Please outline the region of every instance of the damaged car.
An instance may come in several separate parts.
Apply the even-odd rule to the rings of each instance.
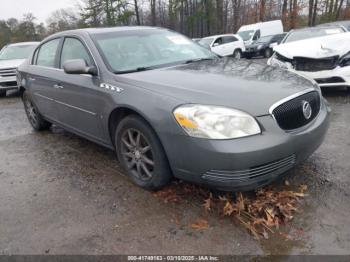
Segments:
[[[314,81],[321,87],[344,86],[350,87],[350,33],[346,32],[343,27],[335,26],[308,28],[292,31],[286,36],[281,45],[274,47],[274,55],[268,60],[268,64],[289,70]]]

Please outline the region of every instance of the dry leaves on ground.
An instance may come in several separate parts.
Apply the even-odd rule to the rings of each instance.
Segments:
[[[257,239],[264,238],[269,238],[269,233],[272,233],[282,225],[293,219],[295,212],[299,211],[301,199],[306,196],[307,186],[301,185],[298,191],[286,190],[277,191],[269,187],[258,190],[253,198],[245,196],[241,193],[237,193],[233,198],[231,194],[221,195],[215,195],[208,190],[197,186],[181,182],[177,182],[166,188],[160,191],[153,193],[154,196],[162,198],[166,202],[178,203],[182,200],[192,197],[196,197],[203,201],[203,207],[205,211],[218,214],[227,217],[231,217],[237,221],[242,225]],[[200,230],[208,228],[208,221],[200,217],[190,226],[194,229]]]
[[[193,229],[200,230],[206,229],[210,226],[209,225],[207,220],[202,218],[198,218],[195,222],[191,224],[191,226]]]

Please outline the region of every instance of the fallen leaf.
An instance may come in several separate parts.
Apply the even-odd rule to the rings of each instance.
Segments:
[[[209,226],[208,221],[202,218],[198,218],[195,222],[191,224],[191,227],[196,230],[203,230],[208,228]]]

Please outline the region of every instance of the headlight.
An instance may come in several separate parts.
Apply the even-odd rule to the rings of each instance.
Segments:
[[[230,139],[259,134],[261,133],[261,129],[255,119],[250,115],[244,112],[234,109],[216,106],[211,106],[191,104],[181,106],[175,109],[173,113],[177,121],[180,125],[190,136],[202,138],[217,139]]]
[[[350,66],[350,52],[348,53],[342,57],[341,58],[339,64],[341,67],[348,66]]]

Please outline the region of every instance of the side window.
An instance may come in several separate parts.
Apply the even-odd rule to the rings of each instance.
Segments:
[[[223,41],[222,37],[218,37],[220,38],[217,38],[213,44],[213,46],[221,45],[223,42]]]
[[[92,61],[90,56],[88,52],[85,47],[80,40],[71,37],[67,37],[64,42],[61,55],[61,66],[60,64],[61,69],[65,61],[73,59],[83,59],[86,63],[88,65],[92,65]]]
[[[39,50],[37,55],[36,62],[35,64],[38,65],[48,67],[55,67],[56,55],[57,50],[60,40],[61,39],[54,39],[42,45]]]
[[[238,39],[236,37],[232,36],[227,36],[223,37],[223,44],[225,44],[237,41]]]
[[[257,30],[254,35],[253,40],[258,40],[260,37],[260,30]]]

